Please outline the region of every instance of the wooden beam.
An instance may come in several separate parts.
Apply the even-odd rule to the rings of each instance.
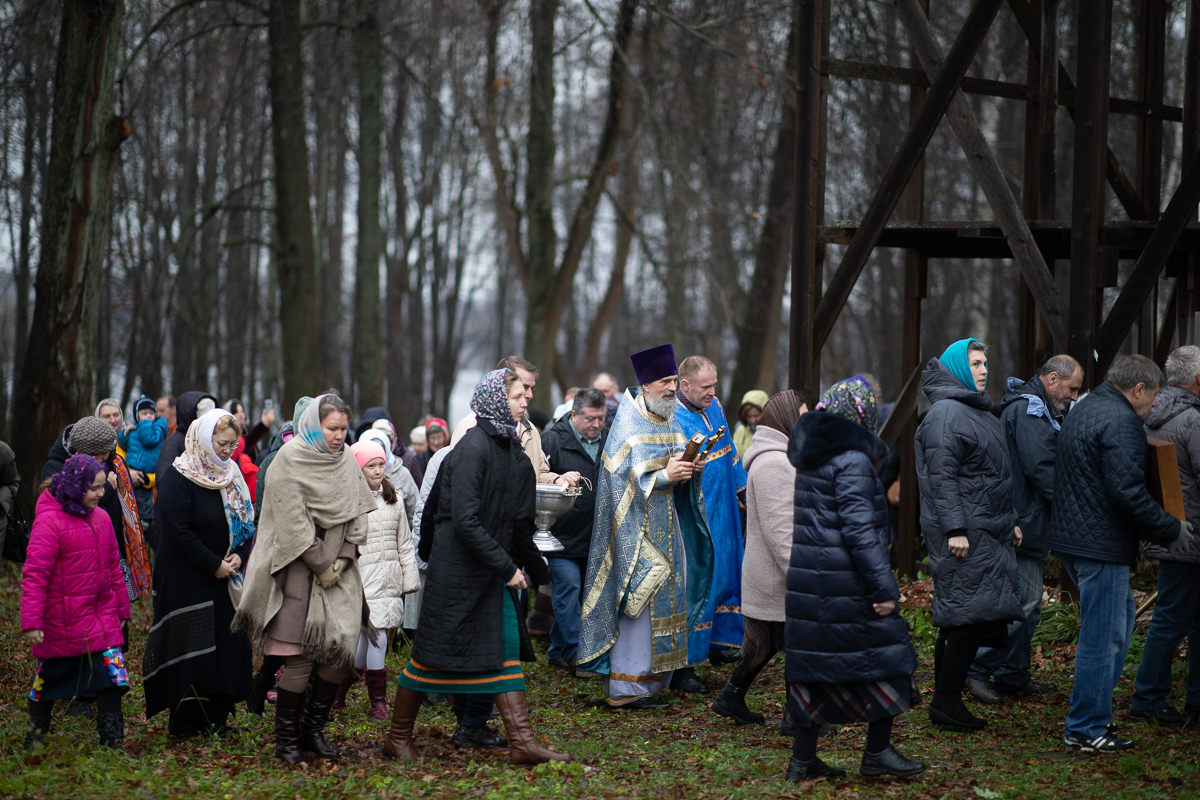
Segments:
[[[1095,341],[1095,349],[1098,355],[1097,374],[1102,374],[1111,363],[1137,315],[1138,310],[1145,301],[1188,222],[1195,218],[1197,205],[1200,201],[1200,158],[1193,158],[1136,265],[1108,315]]]
[[[789,353],[789,387],[804,394],[811,408],[819,393],[819,369],[815,368],[813,356],[824,340],[814,340],[815,295],[819,288],[816,254],[819,217],[819,194],[823,194],[824,187],[816,185],[819,150],[819,119],[821,40],[821,4],[829,0],[797,0],[795,11],[800,32],[798,47],[796,154],[794,184],[794,213],[792,255],[790,346]]]
[[[1039,104],[1040,136],[1039,153],[1040,171],[1038,219],[1053,220],[1056,216],[1057,178],[1057,147],[1058,63],[1058,0],[1042,0],[1041,43],[1039,87],[1040,91]],[[1030,48],[1037,47],[1037,41],[1030,41]]]
[[[917,121],[909,130],[897,151],[865,215],[861,226],[846,251],[817,310],[812,338],[817,349],[823,345],[863,269],[879,235],[895,208],[901,195],[992,23],[1002,0],[976,0],[959,34],[946,59],[944,67],[933,82],[919,111]]]
[[[1178,300],[1179,296],[1178,290],[1180,281],[1176,279],[1168,298],[1165,314],[1161,329],[1158,333],[1153,353],[1153,360],[1158,364],[1164,364],[1172,349],[1172,341],[1176,329]]]
[[[924,369],[923,365],[919,365],[910,372],[900,393],[895,402],[891,413],[878,435],[889,449],[898,441],[901,433],[916,410],[918,397],[921,390],[921,376]]]
[[[1075,130],[1073,205],[1071,254],[1069,328],[1069,352],[1085,369],[1085,382],[1091,384],[1096,373],[1093,352],[1097,305],[1096,301],[1100,262],[1098,233],[1102,219],[1104,192],[1104,165],[1107,148],[1107,100],[1109,85],[1109,63],[1111,36],[1111,0],[1099,0],[1078,16],[1078,42],[1079,84]]]
[[[1053,278],[1018,205],[964,94],[956,91],[949,105],[946,115],[986,198],[1012,249],[1014,260],[1032,291],[1057,347],[1064,347],[1067,342],[1067,328],[1064,308]],[[897,0],[897,8],[902,23],[931,80],[935,80],[942,68],[942,51],[932,27],[915,0]]]
[[[1105,144],[1107,155],[1103,167],[1105,175],[1116,196],[1131,219],[1147,219],[1148,215],[1139,195],[1111,149]],[[1066,69],[1059,60],[1057,67],[1058,95],[1074,121],[1078,110],[1079,92]],[[1029,42],[1039,41],[1037,16],[1027,0],[1007,0]],[[1105,105],[1111,111],[1111,101],[1106,92]],[[1074,102],[1068,104],[1064,99],[1073,96]],[[1103,66],[1107,75],[1108,67],[1107,61]],[[1090,14],[1080,14],[1080,17],[1090,17]],[[1086,66],[1084,61],[1079,60],[1081,67]],[[1089,104],[1095,100],[1087,99]],[[1104,124],[1107,130],[1107,119]]]
[[[914,87],[928,88],[930,83],[924,72],[918,69],[891,66],[861,61],[831,58],[822,60],[822,73],[833,78],[870,80]],[[985,79],[967,76],[962,82],[961,91],[970,94],[1023,101],[1040,99],[1040,92],[1023,83]],[[1183,122],[1183,108],[1162,104],[1155,104],[1120,98],[1110,98],[1109,105],[1110,113],[1177,122]],[[1055,95],[1055,104],[1073,110],[1075,103],[1075,92],[1073,87],[1068,91]]]

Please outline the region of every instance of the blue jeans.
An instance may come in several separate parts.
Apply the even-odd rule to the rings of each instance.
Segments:
[[[1090,739],[1101,735],[1111,721],[1113,694],[1122,672],[1133,630],[1135,605],[1129,581],[1130,570],[1127,565],[1101,562],[1064,555],[1060,557],[1068,574],[1080,590],[1081,624],[1075,659],[1074,684],[1065,727],[1067,733],[1079,734]]]
[[[1158,596],[1137,674],[1131,708],[1137,711],[1151,711],[1167,706],[1171,687],[1171,664],[1177,648],[1184,635],[1189,637],[1189,667],[1185,708],[1200,711],[1200,639],[1197,635],[1200,631],[1200,565],[1161,561],[1158,573]]]
[[[569,662],[576,658],[579,640],[581,620],[582,581],[586,565],[569,558],[547,558],[551,575],[552,604],[555,620],[550,632],[551,645],[548,654],[550,659],[560,659]]]
[[[1032,679],[1031,670],[1031,642],[1041,617],[1041,603],[1043,591],[1044,561],[1042,557],[1026,557],[1018,554],[1016,561],[1018,570],[1020,601],[1025,618],[1023,622],[1011,623],[1008,629],[1012,635],[1012,644],[1007,648],[980,648],[969,672],[969,677],[984,680],[992,677],[997,686],[1006,689],[1017,690],[1029,684]]]

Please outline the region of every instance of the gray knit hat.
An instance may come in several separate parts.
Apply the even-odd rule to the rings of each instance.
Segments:
[[[97,457],[111,452],[115,449],[117,441],[117,434],[110,424],[96,417],[86,417],[67,427],[64,433],[64,443],[71,454],[81,453]]]

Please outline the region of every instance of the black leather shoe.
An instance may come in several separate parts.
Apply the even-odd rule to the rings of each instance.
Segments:
[[[711,690],[699,680],[693,668],[688,668],[684,670],[676,670],[671,680],[669,688],[673,691],[677,692],[701,694],[707,693]]]
[[[737,663],[741,660],[742,656],[739,650],[735,648],[723,648],[709,650],[709,660],[712,665],[728,665]]]
[[[574,666],[567,660],[560,658],[549,659],[550,666],[573,675],[576,672]]]
[[[929,706],[929,719],[934,723],[964,730],[979,730],[987,726],[987,721],[974,716],[967,708],[960,697],[946,699],[936,693]]]
[[[881,753],[875,754],[864,752],[860,768],[860,775],[871,777],[875,776],[890,775],[900,777],[914,775],[925,771],[925,764],[910,760],[900,754],[889,744]]]
[[[617,707],[624,710],[646,710],[667,708],[670,704],[665,701],[647,696]]]
[[[248,713],[262,718],[265,714],[265,707],[268,691],[274,686],[274,675],[268,676],[258,672],[252,682],[251,695],[246,701],[246,709]]]
[[[714,700],[711,707],[712,711],[721,716],[733,719],[738,725],[757,724],[762,724],[766,721],[764,715],[756,713],[749,709],[745,702],[745,691],[740,691],[729,682]]]
[[[1136,719],[1148,720],[1153,719],[1157,720],[1162,727],[1181,727],[1188,723],[1189,715],[1175,710],[1172,706],[1167,705],[1161,708],[1150,710],[1130,710],[1130,716]]]
[[[1051,683],[1043,683],[1031,680],[1022,687],[1013,689],[996,683],[993,688],[1002,696],[1043,696],[1055,694],[1058,690],[1057,684]]]
[[[790,760],[785,780],[796,781],[819,778],[836,778],[845,777],[847,773],[844,769],[831,766],[823,762],[820,758],[814,757],[812,761],[805,763],[793,757]]]
[[[991,681],[973,678],[966,679],[966,687],[975,698],[981,702],[989,704],[997,704],[1002,702],[1002,696],[993,686]]]
[[[467,728],[461,724],[456,727],[453,737],[453,745],[458,748],[487,749],[494,749],[508,746],[508,740],[500,736],[489,726],[485,724],[474,730]]]

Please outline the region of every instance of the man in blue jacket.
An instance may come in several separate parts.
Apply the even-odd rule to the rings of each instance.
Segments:
[[[1133,630],[1135,606],[1129,582],[1130,567],[1136,564],[1140,537],[1167,545],[1171,551],[1187,548],[1192,541],[1191,524],[1174,519],[1150,497],[1146,477],[1146,435],[1142,422],[1153,406],[1164,377],[1149,358],[1137,355],[1118,357],[1108,371],[1105,382],[1076,405],[1062,427],[1057,443],[1055,480],[1050,519],[1050,550],[1058,556],[1080,592],[1081,626],[1076,653],[1074,681],[1064,739],[1068,747],[1086,751],[1115,752],[1131,748],[1134,742],[1119,736],[1111,725],[1113,693],[1122,671]]]
[[[1003,696],[1051,694],[1057,689],[1053,684],[1034,681],[1031,674],[1031,641],[1040,619],[1045,561],[1049,553],[1048,524],[1053,494],[1056,442],[1062,419],[1072,402],[1077,401],[1084,374],[1077,361],[1068,355],[1057,355],[1047,361],[1035,377],[1024,383],[1015,378],[1009,378],[1001,418],[1010,462],[1013,466],[1014,504],[1023,538],[1016,550],[1020,597],[1024,619],[1009,625],[1010,646],[1006,648],[980,648],[969,673],[967,687],[976,698],[985,703],[999,703]]]

